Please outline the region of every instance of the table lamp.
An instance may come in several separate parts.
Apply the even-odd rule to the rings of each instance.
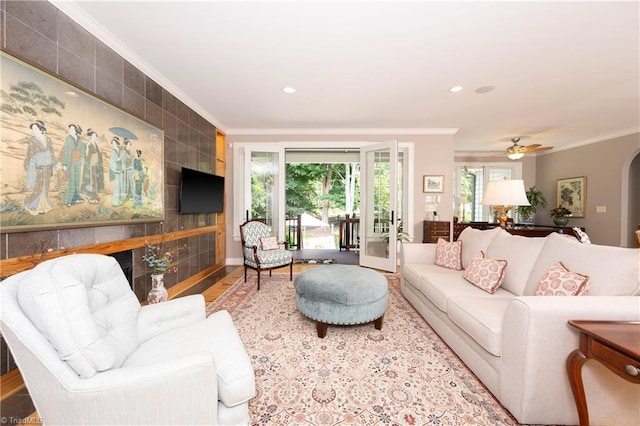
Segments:
[[[498,212],[500,225],[503,229],[506,226],[507,214],[514,206],[529,206],[530,204],[527,198],[523,180],[506,180],[492,181],[488,182],[482,202],[483,205],[492,205],[494,210]]]

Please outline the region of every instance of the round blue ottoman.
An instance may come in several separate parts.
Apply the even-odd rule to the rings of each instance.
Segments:
[[[387,308],[388,290],[387,279],[381,274],[373,270],[355,266],[341,265],[324,265],[303,271],[295,277],[294,284],[296,295],[296,304],[299,311],[305,316],[316,321],[318,337],[325,338],[328,324],[341,325],[350,325],[361,324],[375,321],[375,328],[381,330],[383,318]]]

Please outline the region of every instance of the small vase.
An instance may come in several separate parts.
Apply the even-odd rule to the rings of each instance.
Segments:
[[[553,217],[553,221],[557,226],[564,227],[566,226],[569,220],[569,217],[563,216],[556,216],[558,217]]]
[[[152,304],[166,301],[168,297],[168,293],[164,285],[164,274],[155,274],[151,275],[152,281],[152,288],[148,295],[147,300],[149,304]]]

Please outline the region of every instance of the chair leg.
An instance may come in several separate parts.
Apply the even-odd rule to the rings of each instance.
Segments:
[[[258,277],[257,282],[257,289],[259,292],[260,288],[260,277],[261,273],[259,272],[261,272],[258,268],[257,273]]]
[[[246,284],[247,278],[247,267],[245,263],[244,268],[244,281]]]
[[[272,271],[270,268],[269,272],[269,276],[272,277]]]
[[[292,274],[293,260],[290,264],[290,281],[292,281]]]

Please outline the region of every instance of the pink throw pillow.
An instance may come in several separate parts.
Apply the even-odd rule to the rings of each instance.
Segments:
[[[279,248],[279,244],[278,243],[277,236],[270,236],[266,237],[261,237],[260,240],[261,248],[263,251],[280,249]]]
[[[508,262],[504,260],[486,259],[483,251],[481,251],[472,258],[464,272],[463,277],[468,281],[475,285],[479,288],[493,295],[503,283],[505,278],[505,272]]]
[[[461,255],[462,241],[448,242],[440,237],[437,242],[435,265],[455,270],[461,270],[462,268]]]
[[[577,296],[590,294],[590,279],[588,276],[573,272],[568,269],[560,261],[551,267],[543,276],[536,289],[536,295],[547,296]]]

